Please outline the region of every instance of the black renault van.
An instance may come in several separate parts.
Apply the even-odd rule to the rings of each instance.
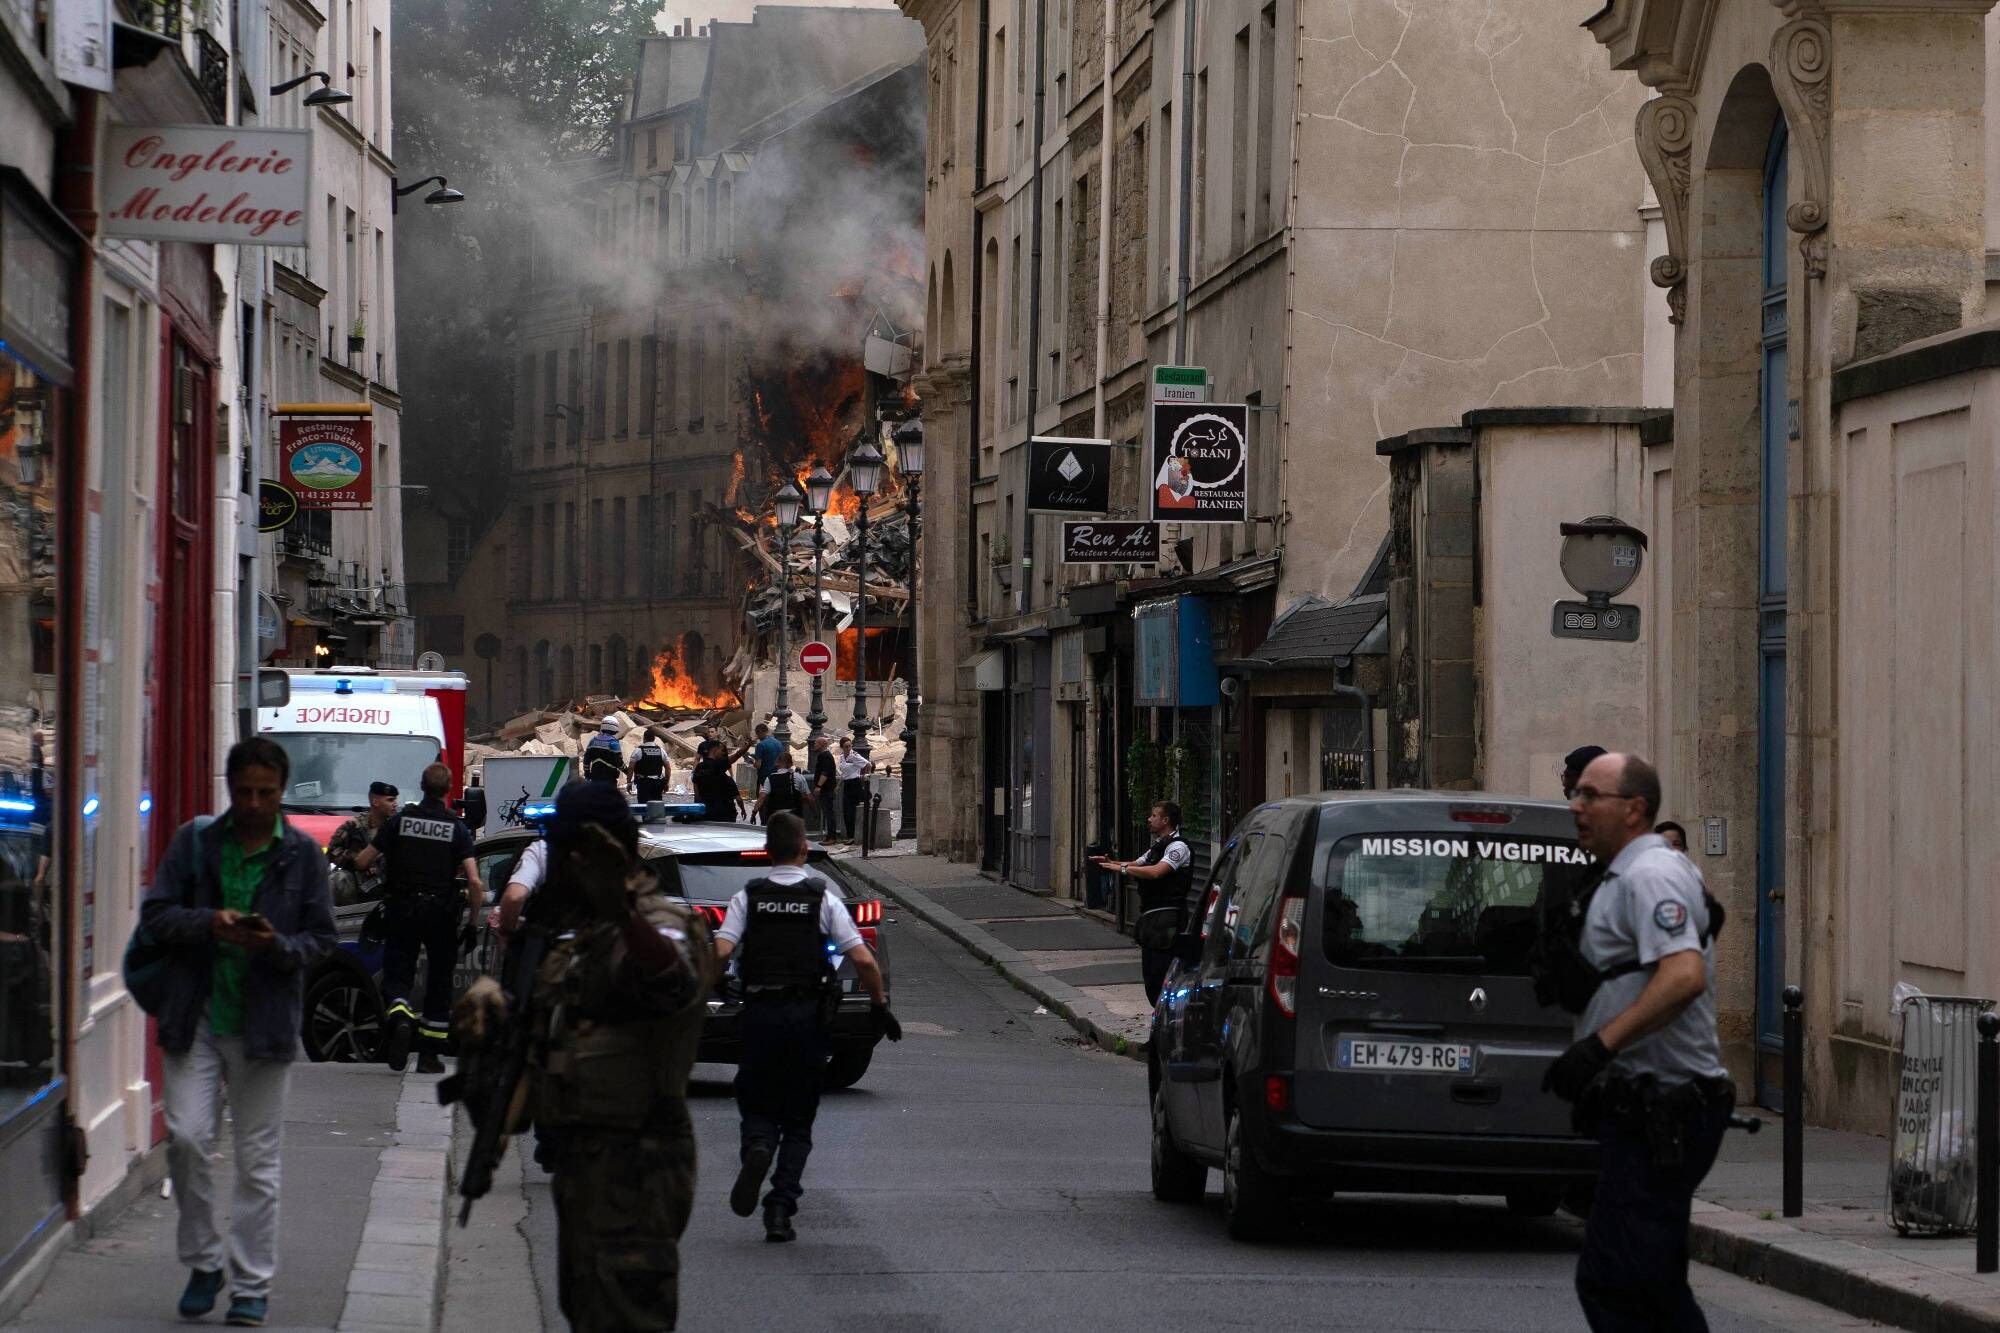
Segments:
[[[1535,903],[1545,881],[1582,874],[1590,860],[1576,845],[1573,818],[1562,804],[1458,792],[1370,791],[1299,797],[1260,806],[1243,821],[1217,860],[1201,899],[1199,956],[1191,943],[1153,1013],[1150,1069],[1153,1193],[1163,1201],[1199,1201],[1211,1166],[1221,1167],[1227,1230],[1241,1240],[1270,1234],[1291,1196],[1340,1190],[1504,1195],[1512,1209],[1537,1216],[1552,1211],[1566,1188],[1589,1185],[1596,1169],[1596,1144],[1572,1132],[1568,1105],[1540,1088],[1545,1069],[1570,1041],[1571,1016],[1536,1002],[1527,957],[1535,936]]]

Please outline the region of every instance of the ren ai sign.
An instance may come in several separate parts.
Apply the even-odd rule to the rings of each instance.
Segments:
[[[100,222],[104,234],[141,239],[248,245],[301,246],[307,244],[307,209],[311,194],[311,131],[307,129],[256,129],[203,125],[114,125],[107,130]]]

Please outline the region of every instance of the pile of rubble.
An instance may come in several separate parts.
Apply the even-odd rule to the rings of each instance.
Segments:
[[[578,757],[606,720],[613,722],[627,764],[648,735],[658,738],[666,748],[673,770],[672,789],[685,793],[699,743],[706,739],[722,740],[732,754],[752,741],[754,723],[770,721],[776,695],[776,666],[766,664],[748,671],[741,679],[740,697],[762,705],[755,717],[745,705],[714,709],[673,709],[650,707],[611,696],[596,696],[523,713],[493,732],[467,738],[466,767],[475,771],[487,756],[499,754]],[[900,681],[884,686],[871,685],[871,756],[880,772],[899,768],[904,748],[897,735],[903,724],[904,695]],[[796,767],[807,768],[809,728],[804,719],[805,682],[796,671],[791,676],[793,709],[788,737]],[[845,706],[824,725],[827,732],[836,736],[847,730]]]

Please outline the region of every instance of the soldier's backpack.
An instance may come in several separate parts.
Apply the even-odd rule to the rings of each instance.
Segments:
[[[1572,1014],[1581,1014],[1598,988],[1605,982],[1643,969],[1635,958],[1600,970],[1587,961],[1581,947],[1581,935],[1589,906],[1607,868],[1602,863],[1588,866],[1551,865],[1545,868],[1542,888],[1536,899],[1536,937],[1529,951],[1529,967],[1539,1004],[1555,1005]],[[1704,888],[1703,893],[1709,926],[1699,938],[1704,947],[1719,935],[1727,918],[1723,905]]]

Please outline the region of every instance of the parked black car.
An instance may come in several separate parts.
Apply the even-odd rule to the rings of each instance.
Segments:
[[[703,913],[712,927],[719,926],[734,894],[770,868],[763,830],[753,824],[664,821],[641,825],[640,854],[659,876],[666,891]],[[879,1038],[866,993],[858,989],[852,964],[839,957],[835,975],[844,993],[832,1027],[832,1051],[823,1082],[829,1088],[849,1088],[864,1076]],[[809,848],[807,867],[839,890],[864,940],[878,958],[886,986],[891,972],[883,926],[884,902],[873,889],[858,883],[819,847]],[[740,1002],[728,977],[709,1000],[697,1061],[735,1064],[740,1050]],[[477,855],[482,878],[497,901],[518,856],[538,836],[531,829],[508,829],[479,839]],[[474,958],[483,969],[492,957],[491,930],[484,929]]]
[[[1162,1201],[1198,1201],[1211,1165],[1222,1168],[1226,1228],[1240,1240],[1268,1235],[1291,1197],[1341,1190],[1504,1195],[1514,1210],[1536,1216],[1552,1211],[1565,1191],[1593,1180],[1597,1145],[1572,1131],[1568,1106],[1540,1087],[1543,1072],[1570,1040],[1570,1016],[1537,1003],[1527,961],[1544,876],[1577,872],[1588,864],[1565,806],[1474,793],[1354,792],[1293,798],[1254,809],[1225,846],[1200,897],[1199,939],[1176,965],[1152,1017],[1152,1188]]]

